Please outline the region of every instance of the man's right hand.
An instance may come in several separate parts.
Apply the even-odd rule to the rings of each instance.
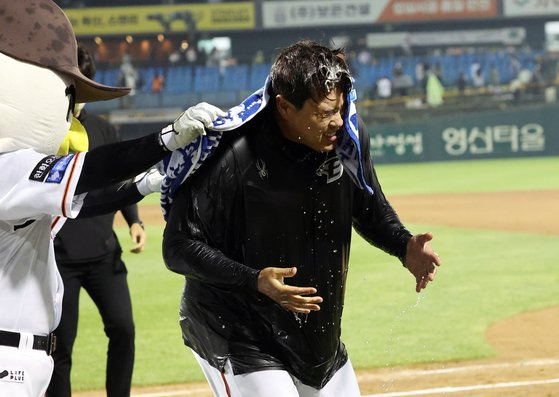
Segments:
[[[288,310],[299,313],[308,313],[320,310],[319,304],[324,300],[319,296],[306,297],[306,295],[316,294],[317,290],[312,287],[297,287],[284,284],[284,278],[296,276],[297,267],[287,268],[268,267],[261,270],[258,277],[258,291],[267,296]]]
[[[206,128],[211,128],[214,121],[218,118],[227,116],[227,113],[216,107],[207,103],[203,102],[189,108],[178,117],[174,122],[163,129],[160,133],[160,144],[169,151],[175,150],[181,147],[187,146],[199,136],[204,134]]]

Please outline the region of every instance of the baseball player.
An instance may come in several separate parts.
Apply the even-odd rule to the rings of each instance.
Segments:
[[[56,155],[72,122],[73,104],[119,97],[128,93],[127,89],[101,85],[85,77],[78,69],[76,41],[70,22],[60,8],[50,0],[0,0],[0,130],[0,267],[0,396],[42,396],[46,390],[53,368],[52,351],[55,347],[55,338],[52,334],[60,319],[63,288],[54,257],[52,236],[67,218],[97,215],[136,201],[158,188],[161,178],[157,172],[150,172],[134,182],[131,178],[152,166],[169,152],[185,145],[203,133],[204,127],[223,114],[219,109],[206,105],[190,108],[160,132],[139,139],[99,147],[89,152],[64,155]],[[114,192],[88,199],[87,191],[101,188]]]
[[[163,240],[163,256],[170,270],[185,275],[180,321],[184,341],[193,351],[215,395],[222,397],[356,397],[361,393],[345,347],[340,338],[345,289],[353,227],[372,244],[399,258],[415,279],[417,293],[433,280],[440,260],[430,247],[431,234],[412,235],[403,225],[383,193],[370,157],[368,134],[362,121],[356,117],[351,99],[351,78],[341,50],[331,50],[314,42],[302,41],[283,49],[271,68],[268,105],[252,119],[222,138],[216,153],[180,186],[173,199]],[[343,158],[338,148],[352,132],[360,146],[353,146],[356,156]],[[366,185],[351,177],[346,168],[360,166]]]

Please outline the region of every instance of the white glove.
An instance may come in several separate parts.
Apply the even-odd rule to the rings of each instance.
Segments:
[[[161,185],[166,175],[160,173],[156,168],[152,168],[145,172],[144,172],[135,177],[134,182],[139,192],[144,196],[152,193],[161,191]]]
[[[207,103],[203,102],[189,108],[178,117],[174,122],[163,129],[160,133],[160,144],[169,151],[172,151],[189,144],[199,136],[204,134],[206,128],[211,128],[213,121],[220,117],[225,117],[227,113],[216,107]]]

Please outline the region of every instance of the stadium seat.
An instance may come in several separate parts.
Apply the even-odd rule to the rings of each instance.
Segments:
[[[221,78],[219,68],[216,66],[197,66],[194,71],[194,92],[215,92],[219,91]]]
[[[229,66],[224,69],[224,74],[221,87],[221,90],[226,92],[233,91],[239,91],[247,89],[248,83],[249,69],[248,65],[232,65],[234,66]]]
[[[252,64],[250,70],[249,80],[248,85],[248,90],[253,91],[257,90],[263,86],[269,73],[271,66],[268,62],[264,64]]]
[[[109,68],[111,69],[106,69],[101,75],[103,80],[99,80],[101,83],[106,85],[113,86],[119,86],[120,69],[118,68]]]
[[[155,68],[151,67],[147,67],[143,68],[137,69],[142,83],[141,87],[138,87],[138,91],[145,92],[150,92],[151,90],[151,86],[153,78],[155,75]]]
[[[165,91],[167,92],[176,94],[181,93],[186,93],[193,92],[193,84],[192,67],[188,66],[177,66],[169,68],[167,73],[165,87]]]

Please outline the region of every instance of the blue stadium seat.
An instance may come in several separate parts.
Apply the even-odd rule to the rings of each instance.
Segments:
[[[203,66],[199,66],[195,68],[194,75],[194,92],[215,92],[219,91],[220,85],[220,78],[221,78],[218,66],[211,66],[207,67]]]
[[[151,67],[144,67],[146,68],[142,68],[138,69],[138,72],[141,79],[142,84],[141,87],[138,87],[140,92],[150,92],[153,78],[155,75],[155,68]]]
[[[250,70],[248,86],[248,90],[253,91],[257,90],[263,86],[269,73],[271,66],[268,62],[263,64],[252,64]]]
[[[193,91],[193,84],[192,67],[188,66],[177,66],[169,68],[167,73],[165,87],[165,92],[176,93],[188,93]]]
[[[221,89],[223,91],[229,92],[230,91],[237,91],[244,90],[248,87],[248,82],[249,70],[248,65],[233,65],[225,68],[224,73]]]
[[[380,76],[380,70],[378,66],[357,65],[357,63],[353,69],[353,76],[355,79],[355,85],[358,90],[365,90],[370,88],[373,86]]]
[[[101,83],[106,85],[113,86],[119,86],[120,69],[118,68],[109,68],[111,69],[106,69],[102,75],[102,80],[99,80]]]

